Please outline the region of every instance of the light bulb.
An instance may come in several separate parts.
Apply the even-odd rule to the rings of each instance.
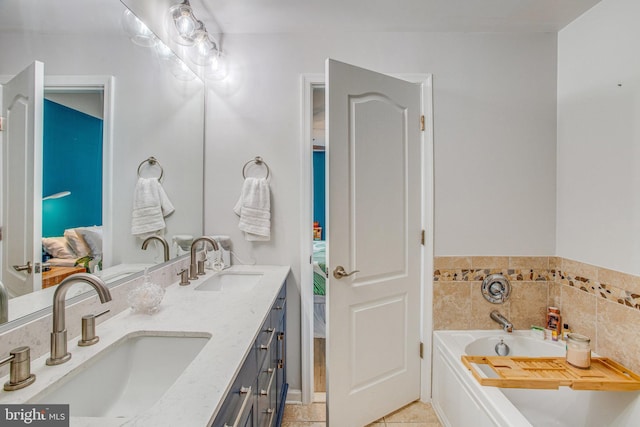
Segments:
[[[216,55],[212,56],[211,62],[205,66],[204,71],[204,78],[208,80],[222,80],[226,78],[228,73],[228,65],[226,60],[222,52],[218,51]]]
[[[188,51],[189,59],[195,64],[201,66],[206,66],[212,63],[217,57],[219,53],[217,45],[205,31],[199,31],[194,44]]]
[[[194,39],[198,30],[203,28],[203,24],[196,19],[191,8],[188,4],[179,4],[170,8],[168,12],[168,28],[174,41],[179,44],[189,46],[194,43]]]

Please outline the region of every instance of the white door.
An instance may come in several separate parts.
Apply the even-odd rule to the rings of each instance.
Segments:
[[[327,418],[329,427],[356,427],[368,424],[420,397],[420,323],[421,201],[421,89],[419,85],[327,59],[326,72],[326,115],[328,166],[328,227],[327,252],[329,276],[327,291]],[[341,267],[350,275],[338,279]]]
[[[11,295],[16,296],[25,294],[41,288],[41,279],[40,268],[42,247],[41,243],[42,167],[42,138],[44,67],[43,63],[36,61],[2,87],[2,115],[5,119],[5,129],[3,133],[2,218],[2,281]]]

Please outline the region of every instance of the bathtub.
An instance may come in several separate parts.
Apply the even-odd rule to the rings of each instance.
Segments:
[[[461,355],[495,355],[495,345],[502,339],[511,349],[510,355],[539,356],[561,356],[565,354],[564,343],[545,341],[530,337],[528,331],[519,331],[509,334],[498,331],[435,331],[434,335],[432,404],[443,425],[449,427],[488,427],[492,426],[509,427],[526,427],[531,426],[558,427],[619,427],[640,425],[640,392],[575,391],[567,387],[561,387],[557,390],[516,389],[481,386],[461,362]],[[476,365],[487,376],[494,374],[488,366]]]

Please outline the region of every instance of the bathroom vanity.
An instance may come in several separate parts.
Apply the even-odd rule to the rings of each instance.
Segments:
[[[288,266],[235,266],[220,273],[208,273],[186,286],[178,285],[176,271],[168,272],[173,284],[168,286],[159,311],[153,315],[132,313],[128,308],[95,327],[100,342],[88,347],[77,346],[77,338],[69,337],[68,351],[73,355],[68,362],[55,366],[44,365],[49,354],[32,359],[31,370],[36,376],[36,382],[21,390],[0,393],[0,404],[43,404],[66,403],[70,405],[71,426],[216,426],[276,426],[280,424],[287,389],[286,378],[286,279],[290,270]],[[88,314],[103,308],[117,309],[126,295],[116,289],[112,291],[113,301],[104,305],[88,306],[83,309]],[[67,323],[76,323],[77,317],[68,312]]]
[[[267,317],[261,327],[257,337],[230,389],[213,424],[214,427],[235,426],[279,426],[282,418],[287,389],[285,368],[286,322],[285,307],[286,299],[286,287],[283,285]]]

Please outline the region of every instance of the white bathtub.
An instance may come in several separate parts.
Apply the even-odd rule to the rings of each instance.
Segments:
[[[511,349],[510,355],[549,356],[565,355],[564,342],[557,343],[530,338],[528,331],[515,331],[512,335],[497,331],[435,331],[434,335],[432,404],[445,427],[481,427],[485,426],[516,427],[534,426],[549,427],[559,426],[568,427],[619,427],[640,425],[640,392],[574,391],[566,386],[556,390],[509,389],[486,386],[481,386],[461,362],[461,355],[496,355],[495,348],[501,337]]]

